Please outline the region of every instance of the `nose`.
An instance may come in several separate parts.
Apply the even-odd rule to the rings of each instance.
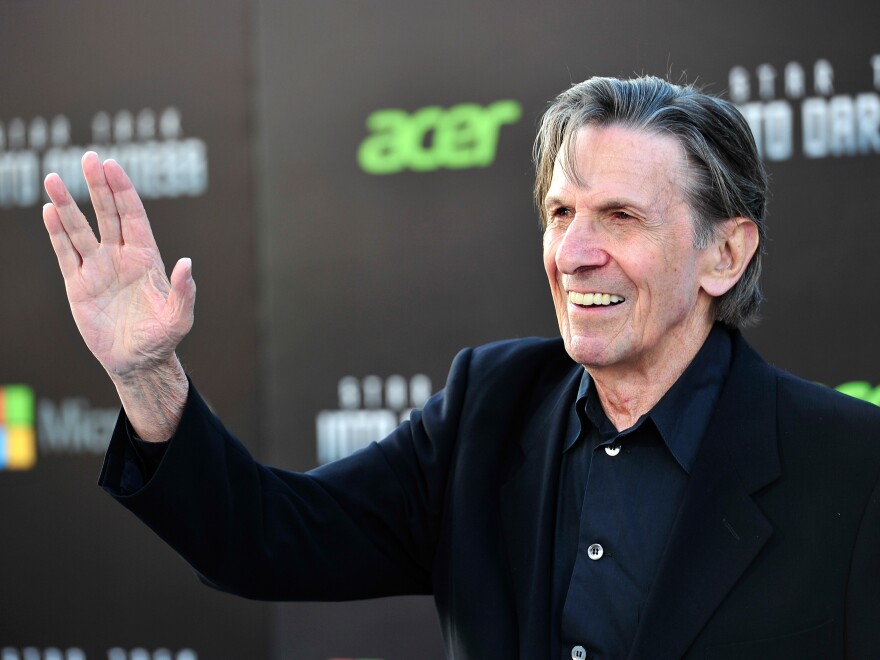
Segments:
[[[570,224],[556,247],[555,259],[557,268],[561,273],[572,274],[583,269],[598,268],[607,264],[611,258],[604,248],[600,230],[595,222],[586,217],[578,216]]]

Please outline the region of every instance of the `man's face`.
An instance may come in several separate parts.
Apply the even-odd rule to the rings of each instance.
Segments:
[[[545,203],[547,222],[543,243],[544,265],[548,276],[560,330],[570,357],[587,368],[621,368],[648,374],[676,361],[676,355],[704,338],[712,322],[712,299],[700,284],[711,269],[709,250],[697,250],[693,245],[693,218],[686,199],[687,161],[676,138],[618,126],[598,127],[586,126],[575,135],[572,170],[578,180],[568,177],[557,159]]]

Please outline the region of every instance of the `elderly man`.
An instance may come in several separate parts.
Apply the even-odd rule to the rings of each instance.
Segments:
[[[119,165],[88,153],[82,161],[102,235],[99,244],[57,175],[47,176],[44,219],[60,264],[77,326],[117,387],[124,408],[101,474],[101,484],[181,553],[209,585],[253,598],[336,600],[418,593],[434,594],[450,658],[880,658],[880,410],[773,369],[750,348],[737,329],[756,319],[767,180],[747,124],[728,102],[653,78],[629,80],[593,78],[562,93],[545,113],[536,144],[536,195],[544,230],[544,260],[562,338],[515,340],[462,351],[453,362],[446,387],[387,438],[348,458],[301,475],[259,465],[210,412],[175,358],[175,347],[191,328],[195,293],[189,260],[179,260],[168,281],[138,196]]]

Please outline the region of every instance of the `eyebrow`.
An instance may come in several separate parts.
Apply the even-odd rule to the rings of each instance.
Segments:
[[[561,197],[555,196],[546,196],[543,205],[544,209],[548,210],[555,207],[561,207],[568,206]]]
[[[631,208],[635,210],[638,210],[643,213],[646,212],[646,208],[640,204],[632,200],[628,200],[623,198],[613,198],[602,203],[597,210],[602,211],[607,211],[622,208]]]
[[[642,213],[647,213],[648,209],[643,205],[633,200],[618,197],[603,201],[597,209],[600,212],[606,212],[614,209],[629,208],[636,210]],[[545,198],[544,205],[544,210],[549,210],[553,208],[571,206],[563,198],[553,195]]]

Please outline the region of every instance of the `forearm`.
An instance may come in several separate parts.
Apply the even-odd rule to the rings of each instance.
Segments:
[[[139,437],[144,440],[154,442],[165,441],[172,437],[178,426],[186,402],[189,384],[182,366],[176,355],[172,354],[167,362],[153,367],[147,371],[135,371],[122,376],[111,376],[130,424]]]
[[[330,468],[319,475],[305,475],[261,466],[209,410],[193,385],[178,427],[157,471],[144,483],[132,476],[133,448],[123,422],[116,426],[99,483],[170,545],[194,567],[204,581],[214,587],[250,598],[277,600],[336,600],[429,592],[430,551],[420,564],[412,559],[417,554],[409,537],[412,508],[403,500],[399,483],[382,452],[375,446]]]

